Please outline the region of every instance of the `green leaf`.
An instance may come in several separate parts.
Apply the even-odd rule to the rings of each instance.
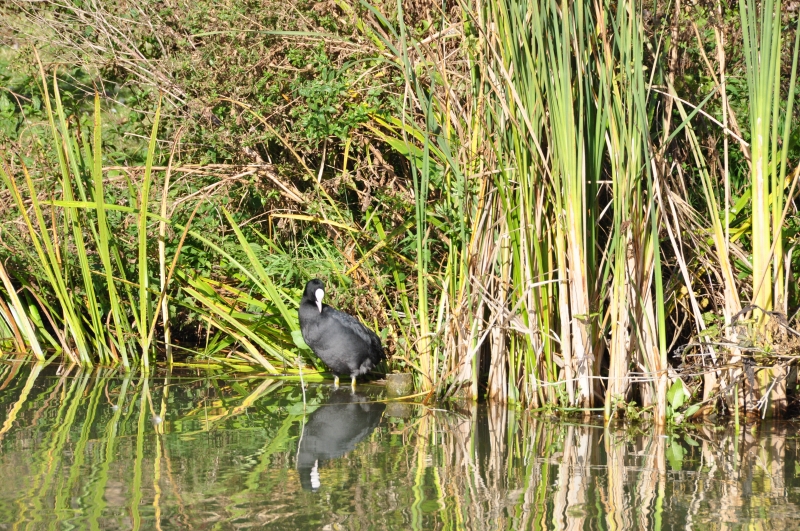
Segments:
[[[694,404],[696,405],[693,405],[688,408],[687,409],[684,414],[685,418],[689,418],[693,415],[699,410],[701,406],[698,404]]]
[[[302,336],[302,332],[299,330],[294,330],[290,333],[295,344],[299,349],[304,350],[311,350],[304,340]]]
[[[670,388],[667,394],[667,400],[674,410],[676,410],[682,406],[685,401],[686,396],[685,395],[684,388],[682,380],[677,379]]]
[[[287,408],[287,412],[292,416],[296,416],[310,413],[314,411],[319,406],[311,405],[306,406],[301,402],[296,402]]]
[[[236,382],[231,383],[231,388],[242,397],[245,397],[249,395],[249,392],[240,384]]]

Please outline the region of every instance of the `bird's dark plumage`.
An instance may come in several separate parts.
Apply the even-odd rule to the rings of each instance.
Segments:
[[[368,397],[357,393],[344,392],[335,390],[329,400],[311,414],[304,427],[297,458],[297,467],[303,489],[315,491],[320,487],[319,466],[328,460],[340,457],[354,449],[357,443],[368,437],[380,422],[386,404],[375,402],[370,402]]]
[[[341,374],[350,374],[354,386],[356,377],[372,370],[385,356],[379,337],[351,315],[337,310],[321,302],[324,295],[324,285],[318,278],[307,282],[298,311],[301,331],[304,340],[315,354],[327,365],[337,378]]]

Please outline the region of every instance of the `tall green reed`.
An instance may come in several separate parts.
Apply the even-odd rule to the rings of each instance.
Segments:
[[[127,371],[133,362],[141,361],[143,370],[148,372],[151,348],[153,290],[149,289],[148,252],[148,221],[157,216],[148,213],[149,191],[156,148],[158,113],[157,109],[148,148],[144,181],[138,205],[125,206],[107,203],[102,162],[101,108],[99,95],[95,95],[92,139],[88,141],[79,129],[71,129],[61,100],[56,74],[53,73],[51,90],[40,62],[42,93],[51,134],[51,143],[60,167],[59,197],[44,201],[33,178],[22,161],[16,161],[17,172],[5,160],[0,163],[0,178],[11,196],[26,230],[15,244],[32,275],[17,275],[16,281],[35,302],[24,309],[11,279],[3,268],[3,285],[16,315],[14,319],[21,336],[38,357],[43,357],[40,339],[45,338],[72,360],[83,365],[121,363]],[[107,214],[110,210],[136,215],[138,222],[137,244],[139,252],[135,267],[139,280],[138,284],[127,280],[126,244],[114,234]],[[20,172],[26,186],[21,189],[17,182]],[[45,320],[29,318],[33,314],[44,314]],[[72,266],[71,256],[77,256],[77,267]],[[44,283],[33,284],[35,277],[43,279]]]
[[[709,74],[715,84],[715,90],[690,112],[678,94],[671,78],[666,79],[669,93],[682,121],[669,135],[666,145],[680,133],[685,135],[701,186],[701,195],[706,210],[697,213],[687,203],[689,198],[668,192],[658,200],[667,214],[664,223],[673,246],[685,285],[699,338],[708,345],[704,350],[713,365],[721,365],[720,357],[724,356],[733,368],[705,372],[702,398],[707,399],[721,391],[731,408],[738,409],[750,384],[741,385],[742,394],[733,391],[735,382],[743,378],[739,365],[743,352],[736,346],[741,340],[741,329],[732,325],[742,309],[741,298],[748,297],[755,307],[756,336],[763,336],[765,320],[762,310],[787,313],[784,267],[788,260],[783,245],[786,215],[785,196],[792,183],[786,174],[800,32],[795,33],[787,95],[782,95],[785,80],[781,70],[784,43],[781,2],[757,2],[741,1],[738,6],[742,31],[750,140],[749,144],[728,127],[728,115],[733,129],[737,128],[727,92],[724,49],[721,36],[716,34],[719,68],[718,79],[709,62]],[[712,158],[694,124],[701,108],[716,94],[720,94],[723,116],[722,135],[735,137],[748,164],[744,171],[749,175],[748,187],[734,205],[730,197],[731,181],[727,158],[720,176],[716,174]],[[697,232],[707,234],[709,238],[693,238],[704,254],[713,257],[713,269],[722,287],[724,329],[720,335],[731,345],[727,354],[710,345],[717,334],[706,320],[692,288],[694,279],[681,244],[681,232],[687,235]],[[762,369],[759,373],[759,394],[763,394],[771,387],[772,401],[785,405],[785,373]],[[675,188],[685,188],[683,172],[678,168]],[[692,226],[692,230],[680,232],[680,226]],[[748,278],[749,288],[741,281]],[[720,198],[720,187],[726,191]],[[699,46],[703,44],[697,31]]]
[[[782,29],[783,17],[781,2],[768,0],[759,4],[752,0],[740,0],[739,5],[748,92],[751,144],[750,184],[752,209],[751,222],[753,253],[752,302],[764,310],[778,309],[786,314],[786,298],[784,281],[783,232],[785,193],[790,183],[786,180],[788,152],[790,141],[800,31],[795,32],[791,75],[785,100],[781,93],[783,86],[781,63],[784,41]],[[782,132],[779,127],[782,120],[783,126]]]
[[[0,323],[0,330],[4,337],[13,337],[13,344],[16,351],[24,353],[30,348],[38,361],[44,361],[44,352],[37,338],[32,322],[28,316],[28,312],[19,297],[4,264],[0,261],[0,279],[10,302],[10,306],[4,301],[4,297],[0,293],[0,313],[4,319]]]
[[[781,63],[783,45],[781,1],[766,0],[759,5],[753,0],[739,0],[739,6],[747,79],[751,141],[750,149],[751,161],[750,165],[752,257],[752,303],[759,308],[755,313],[759,322],[763,327],[765,311],[778,310],[787,314],[787,296],[784,283],[785,263],[783,240],[784,221],[787,213],[784,209],[786,182],[787,155],[790,139],[800,33],[800,25],[796,29],[790,82],[786,98],[783,131],[779,131],[783,101],[781,95],[782,84]],[[784,374],[774,374],[780,381],[778,388],[772,391],[772,401],[778,400],[781,409],[786,407]],[[766,370],[759,373],[762,395],[771,387],[771,378]]]
[[[244,347],[249,361],[260,365],[272,374],[280,371],[272,364],[278,362],[291,366],[297,363],[291,349],[305,347],[300,331],[297,313],[288,307],[297,305],[296,298],[276,286],[254,252],[251,245],[229,212],[223,208],[224,214],[234,232],[239,246],[247,261],[242,263],[220,246],[195,231],[188,232],[196,240],[205,244],[250,282],[254,289],[248,293],[236,287],[198,276],[187,278],[183,290],[194,299],[203,319],[222,334],[232,338]]]
[[[603,387],[598,383],[607,349],[615,375],[605,398],[608,405],[627,396],[630,363],[635,363],[650,377],[644,386],[651,402],[663,405],[665,386],[653,383],[664,376],[666,357],[662,286],[649,131],[653,104],[644,75],[644,39],[640,12],[635,4],[497,2],[462,5],[461,20],[442,20],[441,27],[449,29],[427,39],[410,37],[399,5],[393,22],[373,8],[366,27],[383,45],[392,62],[407,78],[403,128],[387,129],[391,146],[408,157],[413,175],[430,175],[441,203],[456,206],[448,220],[464,229],[451,236],[438,268],[423,253],[425,240],[419,239],[417,267],[437,282],[428,284],[427,297],[440,301],[433,353],[442,388],[476,397],[484,384],[489,397],[501,401],[522,401],[536,406],[556,403],[588,409]],[[449,32],[462,38],[463,64],[448,64],[440,55],[452,51]],[[459,179],[456,188],[435,181],[439,174]],[[415,206],[431,209],[424,194],[415,194]],[[416,237],[428,232],[417,218]]]
[[[655,419],[664,420],[666,411],[666,331],[664,309],[664,293],[661,273],[658,220],[660,212],[657,207],[654,182],[661,177],[656,173],[653,155],[656,149],[650,136],[653,101],[645,75],[643,22],[636,3],[605,4],[598,14],[603,59],[599,71],[602,108],[599,113],[607,120],[608,164],[610,168],[613,224],[607,248],[611,287],[608,293],[610,330],[609,361],[609,376],[605,399],[605,409],[607,419],[614,405],[624,401],[630,386],[628,382],[631,362],[638,366],[640,371],[651,375],[651,381],[639,386],[644,407],[656,405]],[[604,284],[605,278],[597,278]]]

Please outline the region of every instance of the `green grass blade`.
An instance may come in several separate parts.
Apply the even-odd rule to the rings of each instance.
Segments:
[[[143,358],[143,370],[146,375],[149,371],[149,316],[151,302],[148,289],[149,283],[149,277],[147,257],[147,246],[148,242],[147,227],[147,221],[153,161],[156,152],[158,127],[161,110],[161,97],[158,103],[153,121],[152,130],[148,147],[145,169],[139,202],[138,235],[138,248],[139,304],[139,319],[138,323],[140,335],[141,354]]]
[[[249,243],[231,215],[226,209],[222,208],[224,214],[237,237],[241,247],[247,257],[261,284],[266,292],[266,296],[275,304],[284,320],[287,327],[293,332],[299,329],[295,315],[289,311],[279,294],[277,289],[259,261],[252,249]]]
[[[7,293],[14,311],[16,315],[9,315],[8,318],[14,320],[19,328],[20,332],[24,335],[24,338],[30,346],[37,360],[44,361],[44,354],[29,320],[26,312],[6,271],[4,264],[0,260],[0,278]],[[0,172],[3,172],[2,168],[0,168]],[[19,346],[24,348],[24,345]]]

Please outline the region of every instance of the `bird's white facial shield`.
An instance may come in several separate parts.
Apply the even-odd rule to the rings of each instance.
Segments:
[[[324,295],[324,290],[322,289],[317,289],[315,292],[316,304],[320,313],[322,312],[322,302]]]

